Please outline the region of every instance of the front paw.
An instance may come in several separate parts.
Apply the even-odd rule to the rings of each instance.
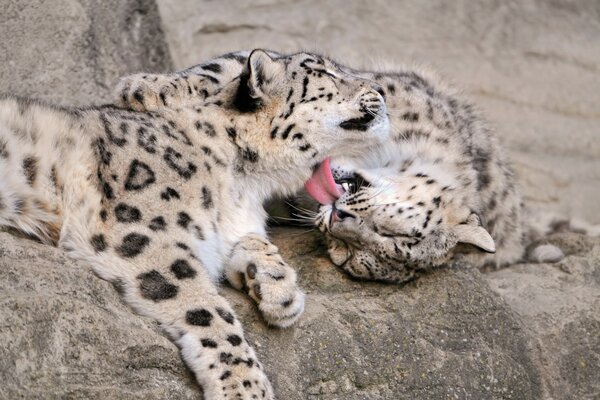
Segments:
[[[241,239],[234,249],[229,265],[226,271],[228,281],[237,289],[246,291],[256,302],[266,322],[271,325],[283,328],[290,326],[300,317],[304,309],[304,294],[297,285],[297,276],[295,270],[285,263],[279,254],[277,247],[260,235],[250,234]]]
[[[254,400],[258,399],[265,400],[274,400],[274,395],[271,384],[261,368],[260,370],[257,363],[250,368],[245,365],[235,366],[231,368],[221,365],[222,368],[218,368],[219,374],[216,380],[208,384],[203,386],[207,400]],[[222,353],[226,359],[227,353]],[[206,371],[211,373],[214,371]]]
[[[244,275],[248,294],[256,301],[265,321],[270,325],[285,328],[291,325],[300,317],[304,310],[304,303],[305,295],[298,287],[296,283],[296,274],[294,270],[282,261],[278,254],[276,257],[259,257],[248,264]]]

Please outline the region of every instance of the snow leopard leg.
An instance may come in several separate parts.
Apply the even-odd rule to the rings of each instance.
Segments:
[[[304,293],[297,287],[297,276],[295,270],[285,263],[278,252],[278,248],[272,244],[263,236],[256,234],[250,234],[245,236],[235,245],[225,269],[227,279],[233,286],[240,290],[245,290],[256,302],[266,322],[271,325],[284,328],[293,324],[300,316],[304,309]]]
[[[269,381],[251,346],[244,337],[242,326],[227,301],[218,293],[217,288],[205,270],[202,264],[183,241],[171,238],[167,234],[160,236],[147,235],[143,226],[134,226],[127,233],[112,240],[100,234],[92,235],[88,247],[93,248],[94,255],[87,258],[98,275],[111,277],[126,302],[138,313],[155,319],[168,334],[180,350],[181,356],[202,387],[206,400],[251,399],[273,399],[273,392]]]

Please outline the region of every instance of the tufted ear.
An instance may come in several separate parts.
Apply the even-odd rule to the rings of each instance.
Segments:
[[[465,243],[473,245],[488,253],[495,253],[496,250],[494,241],[490,234],[482,227],[478,225],[466,224],[459,224],[454,227],[453,231],[457,237],[459,243]]]
[[[249,55],[245,69],[240,78],[240,84],[235,101],[235,105],[240,111],[247,112],[254,111],[260,108],[265,102],[268,92],[267,87],[283,72],[283,68],[281,64],[272,58],[264,50],[256,49]]]

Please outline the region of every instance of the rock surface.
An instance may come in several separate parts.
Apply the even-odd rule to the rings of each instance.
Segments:
[[[281,399],[367,400],[460,398],[465,399],[593,399],[599,392],[597,370],[600,360],[600,240],[572,233],[556,235],[549,240],[567,251],[568,257],[557,265],[525,264],[484,275],[463,266],[435,271],[410,284],[402,286],[353,281],[330,264],[318,234],[278,227],[273,234],[283,255],[299,271],[300,283],[308,294],[305,314],[294,328],[286,330],[266,328],[251,300],[233,289],[222,288],[246,327],[249,341],[254,344]],[[86,266],[68,259],[58,250],[0,232],[0,314],[3,322],[0,331],[0,398],[137,399],[202,399],[199,389],[179,358],[177,349],[161,333],[152,321],[132,314],[109,284],[95,277]]]
[[[599,369],[600,365],[600,239],[570,233],[561,233],[549,237],[547,241],[560,247],[570,256],[556,264],[525,264],[483,275],[486,281],[522,319],[537,350],[535,358],[540,370],[545,398],[562,399],[596,399],[600,397]]]
[[[485,112],[509,150],[521,179],[528,202],[533,206],[568,217],[577,217],[600,223],[600,100],[600,1],[552,1],[542,0],[520,1],[490,0],[474,2],[469,0],[391,1],[332,0],[325,2],[317,0],[232,0],[225,2],[206,0],[157,0],[164,21],[166,33],[176,67],[183,67],[231,50],[261,47],[282,51],[315,50],[355,66],[369,67],[397,63],[430,65],[463,88]]]
[[[442,398],[456,395],[460,398],[502,398],[540,398],[540,379],[534,365],[523,326],[504,303],[493,294],[477,272],[465,270],[439,271],[405,287],[351,281],[329,264],[316,234],[306,237],[291,231],[279,233],[283,253],[299,270],[301,283],[308,293],[306,314],[292,330],[269,329],[265,326],[251,301],[247,297],[232,290],[223,290],[233,303],[261,357],[281,399],[391,399],[400,396],[418,399]],[[58,250],[0,233],[0,303],[3,325],[0,335],[0,367],[3,383],[0,398],[106,398],[121,399],[198,398],[194,385],[178,356],[177,348],[160,334],[152,321],[133,315],[121,302],[111,286],[95,277],[86,266],[68,260]]]
[[[34,97],[67,105],[100,104],[111,100],[110,94],[118,78],[132,72],[147,71],[161,72],[171,69],[171,60],[162,30],[156,3],[152,0],[55,0],[51,1],[35,0],[22,1],[0,0],[0,72],[0,93]]]

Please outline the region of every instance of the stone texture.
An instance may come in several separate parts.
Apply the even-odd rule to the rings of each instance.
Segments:
[[[162,30],[156,3],[150,0],[108,0],[104,1],[90,0],[56,0],[50,1],[36,0],[20,1],[0,0],[0,38],[0,93],[40,98],[66,105],[100,104],[111,100],[110,94],[118,78],[126,74],[143,71],[159,72],[171,69],[171,60]]]
[[[276,232],[283,254],[299,271],[301,284],[308,292],[306,313],[297,326],[287,330],[270,329],[264,325],[253,303],[241,293],[225,288],[224,293],[232,302],[273,381],[280,399],[389,399],[401,397],[417,399],[446,398],[539,398],[541,387],[524,327],[509,308],[490,290],[477,271],[462,269],[437,271],[405,287],[351,281],[328,262],[318,234],[300,235],[294,229]],[[132,314],[119,300],[111,285],[95,277],[87,266],[71,261],[56,249],[0,232],[0,313],[3,323],[0,332],[0,398],[139,399],[181,399],[202,398],[179,357],[176,347],[163,337],[152,321]]]
[[[525,264],[486,274],[461,266],[435,271],[405,286],[353,281],[329,263],[319,234],[279,227],[272,232],[283,255],[299,272],[300,283],[308,294],[305,314],[294,328],[283,330],[266,327],[251,300],[237,291],[225,287],[222,292],[231,301],[276,388],[279,399],[369,400],[458,398],[463,399],[594,399],[599,391],[597,371],[600,359],[600,240],[569,232],[555,235],[548,241],[565,249],[568,258],[555,265]],[[151,320],[134,315],[120,300],[110,284],[95,277],[85,265],[68,260],[59,250],[0,232],[0,368],[0,398],[89,399],[202,399],[200,391],[181,361],[175,346],[169,342]]]
[[[332,0],[325,2],[317,0],[233,0],[225,2],[206,0],[158,0],[176,67],[183,67],[231,50],[261,47],[284,51],[303,49],[316,50],[355,66],[371,66],[387,61],[394,63],[414,63],[430,65],[463,88],[485,112],[513,157],[529,204],[568,217],[579,217],[596,223],[600,221],[600,147],[600,3],[596,0],[532,0],[522,1],[490,0],[474,2],[469,0],[389,1]]]
[[[545,398],[562,399],[597,399],[600,395],[599,365],[600,359],[600,239],[569,233],[552,235],[547,241],[564,249],[570,256],[557,264],[551,265],[538,265],[524,264],[487,274],[484,277],[492,289],[498,293],[515,312],[521,316],[537,348],[536,362],[540,367]]]

